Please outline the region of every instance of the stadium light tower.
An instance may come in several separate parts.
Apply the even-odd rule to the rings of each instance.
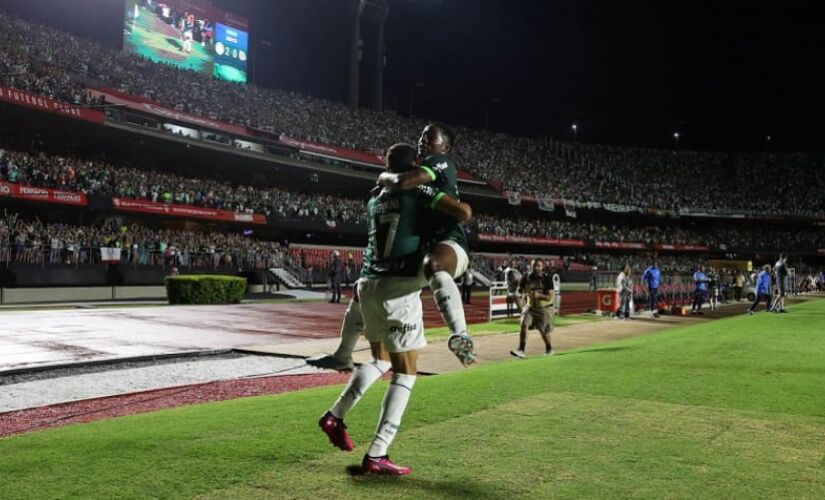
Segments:
[[[675,141],[676,149],[680,148],[679,147],[680,139],[680,134],[678,131],[673,133],[673,137]]]
[[[577,134],[578,126],[575,122],[571,126],[571,128],[573,136],[573,142],[575,143],[577,138]]]
[[[361,16],[365,13],[377,24],[376,37],[376,45],[373,75],[373,92],[372,107],[378,111],[383,110],[383,89],[384,67],[386,63],[384,33],[386,20],[390,12],[389,0],[349,0],[353,23],[350,56],[349,83],[347,104],[353,109],[359,107],[360,64],[364,43],[361,39]],[[441,0],[396,0],[437,6],[441,5]]]

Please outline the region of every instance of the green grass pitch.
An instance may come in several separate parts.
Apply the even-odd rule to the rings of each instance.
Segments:
[[[790,314],[741,316],[563,353],[557,356],[491,364],[452,374],[419,379],[391,454],[397,462],[413,467],[413,476],[398,478],[352,476],[347,471],[358,464],[372,434],[386,383],[375,385],[346,421],[359,448],[350,455],[332,448],[315,424],[340,391],[341,386],[187,407],[55,429],[0,440],[0,494],[4,498],[507,498],[825,498],[825,299],[792,307]]]

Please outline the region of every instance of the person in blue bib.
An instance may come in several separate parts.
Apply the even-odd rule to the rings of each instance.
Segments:
[[[755,293],[755,299],[748,311],[749,315],[753,315],[754,312],[759,303],[764,300],[766,303],[766,310],[770,311],[771,303],[771,270],[770,265],[765,265],[763,269],[759,274],[757,278]]]
[[[643,273],[641,280],[648,289],[648,294],[650,311],[653,318],[659,318],[658,307],[658,290],[661,279],[661,274],[658,266],[658,262],[655,258],[653,262]]]
[[[709,279],[705,273],[705,266],[699,266],[698,270],[693,274],[693,279],[695,287],[694,294],[694,300],[692,306],[691,314],[703,315],[702,307],[708,292],[708,283]]]

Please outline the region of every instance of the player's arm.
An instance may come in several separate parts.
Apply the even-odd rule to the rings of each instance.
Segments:
[[[385,172],[380,175],[377,182],[381,186],[394,189],[409,190],[436,180],[437,176],[435,172],[429,167],[423,165],[401,174]]]
[[[467,222],[472,216],[472,209],[469,204],[455,200],[444,192],[439,192],[435,197],[431,203],[431,207],[437,211],[461,222]]]
[[[526,276],[523,276],[519,281],[519,283],[517,287],[516,294],[520,296],[523,296],[529,293],[528,286],[528,281]]]

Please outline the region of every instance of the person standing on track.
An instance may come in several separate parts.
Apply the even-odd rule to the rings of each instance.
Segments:
[[[720,292],[720,278],[719,274],[715,268],[711,267],[708,272],[709,298],[709,304],[712,312],[718,308]]]
[[[622,317],[627,320],[631,319],[631,304],[633,297],[633,283],[630,266],[626,265],[622,273],[618,276],[621,278],[616,280],[619,287],[619,295],[620,305],[617,314],[617,318],[621,319]]]
[[[774,266],[774,270],[778,292],[776,299],[771,307],[771,311],[778,313],[787,313],[785,306],[785,300],[788,277],[789,277],[789,271],[787,263],[787,254],[782,253],[779,259]]]
[[[471,301],[472,293],[472,289],[474,285],[474,280],[475,280],[471,266],[467,270],[462,278],[462,285],[461,289],[462,295],[462,302],[466,305],[470,305]]]
[[[330,303],[340,303],[341,299],[341,281],[343,270],[343,266],[340,258],[340,254],[337,250],[332,253],[332,258],[330,263],[329,276],[331,295]]]
[[[658,260],[654,258],[652,265],[645,270],[641,278],[642,283],[647,287],[648,293],[650,313],[653,318],[659,318],[658,307],[658,291],[661,279],[661,274],[658,265]]]
[[[736,302],[740,302],[742,298],[742,291],[744,287],[745,283],[745,276],[741,270],[737,270],[734,280],[734,287],[733,285],[734,293],[734,298]]]
[[[514,266],[506,265],[505,262],[504,279],[507,289],[507,318],[511,317],[515,305],[515,311],[520,312],[524,305],[520,295],[518,293],[518,288],[522,278],[521,272]]]
[[[694,300],[692,305],[691,314],[703,315],[702,307],[705,299],[707,297],[708,281],[709,281],[705,273],[705,267],[701,264],[698,269],[693,275],[693,279],[695,287],[694,294]]]

